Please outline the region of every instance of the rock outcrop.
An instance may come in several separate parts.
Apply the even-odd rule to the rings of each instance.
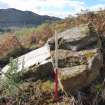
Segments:
[[[60,49],[66,49],[74,51],[78,51],[87,47],[88,47],[94,43],[96,44],[98,39],[98,35],[96,31],[93,29],[91,29],[91,26],[83,25],[81,25],[81,26],[70,29],[67,30],[63,32],[58,34],[58,38],[59,46]],[[54,43],[55,45],[54,38],[55,37],[53,37],[49,39],[48,42],[51,47],[51,49],[54,49]]]
[[[93,81],[96,79],[99,74],[99,72],[102,66],[102,58],[103,60],[101,53],[96,51],[99,51],[97,50],[93,52],[91,49],[89,52],[83,53],[85,54],[81,56],[86,56],[86,54],[90,54],[91,55],[87,55],[91,57],[86,57],[87,61],[86,63],[82,61],[81,62],[79,65],[74,66],[74,65],[71,67],[60,68],[60,73],[61,71],[60,75],[61,73],[60,78],[61,82],[64,88],[64,90],[69,91],[80,89],[88,85]]]
[[[64,90],[68,92],[69,91],[75,91],[84,87],[88,86],[91,82],[95,80],[99,74],[101,68],[103,64],[103,57],[101,53],[101,42],[97,32],[91,25],[91,24],[87,25],[81,25],[72,29],[66,31],[59,34],[58,35],[59,48],[58,51],[58,57],[59,75],[59,79],[60,87]],[[42,65],[36,68],[35,65],[34,65],[25,72],[23,76],[22,74],[22,78],[28,81],[33,80],[35,81],[41,79],[39,80],[49,78],[47,77],[51,75],[51,71],[53,71],[53,66],[51,62],[47,63],[45,63]],[[49,43],[52,48],[50,49],[54,48],[54,38],[50,38],[47,43]],[[55,50],[51,50],[51,54],[54,62],[55,62],[54,51]],[[50,55],[47,59],[48,61],[49,57],[51,58],[51,56]],[[42,49],[41,51],[43,51]],[[26,61],[27,63],[27,60]]]
[[[58,55],[58,62],[60,75],[59,76],[60,84],[62,84],[61,88],[62,87],[65,91],[74,91],[82,88],[89,85],[90,83],[96,79],[99,74],[99,72],[102,66],[103,62],[103,57],[100,50],[101,46],[101,43],[97,32],[91,24],[87,25],[81,25],[72,29],[66,31],[59,34],[58,35],[59,46]],[[53,49],[54,47],[54,38],[51,38],[48,42]],[[54,51],[52,51],[52,55],[54,59]]]

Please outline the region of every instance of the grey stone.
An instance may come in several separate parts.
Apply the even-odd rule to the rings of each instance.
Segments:
[[[60,77],[59,75],[60,81],[64,90],[67,91],[72,91],[77,90],[89,85],[90,83],[96,79],[99,74],[99,72],[102,66],[103,62],[103,57],[101,53],[97,51],[99,50],[97,48],[96,52],[93,53],[92,50],[86,52],[86,51],[84,53],[82,51],[79,53],[83,53],[84,55],[87,53],[88,54],[92,54],[92,56],[88,57],[87,60],[87,64],[73,66],[71,67],[60,68]]]
[[[81,25],[77,27],[75,27],[71,29],[69,29],[63,32],[58,34],[59,49],[63,49],[61,48],[66,49],[76,51],[83,49],[85,49],[91,45],[95,44],[93,45],[95,45],[98,39],[98,35],[96,31],[90,31],[90,30],[87,24],[85,25]],[[51,47],[51,49],[54,49],[54,42],[55,44],[54,40],[54,37],[53,37],[49,39],[48,42]]]

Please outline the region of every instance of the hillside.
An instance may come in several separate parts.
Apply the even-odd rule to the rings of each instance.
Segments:
[[[44,16],[39,15],[34,13],[30,11],[23,11],[11,8],[7,9],[0,9],[0,27],[5,27],[12,26],[10,27],[17,26],[36,26],[41,24],[47,21],[50,21],[59,20],[59,18],[47,16],[46,15]]]

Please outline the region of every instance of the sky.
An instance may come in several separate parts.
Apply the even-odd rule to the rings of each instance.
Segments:
[[[62,18],[68,17],[69,15],[73,15],[77,13],[80,13],[82,9],[83,10],[87,10],[86,9],[95,11],[101,8],[104,9],[105,7],[105,0],[0,0],[0,9],[13,8],[14,8],[25,11],[31,11],[41,15],[45,15],[54,16]]]

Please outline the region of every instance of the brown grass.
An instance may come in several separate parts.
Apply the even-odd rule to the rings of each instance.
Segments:
[[[13,35],[7,35],[3,36],[0,40],[0,58],[5,58],[3,57],[9,56],[7,55],[15,51],[16,50],[23,48],[22,47],[20,43],[17,38]]]

